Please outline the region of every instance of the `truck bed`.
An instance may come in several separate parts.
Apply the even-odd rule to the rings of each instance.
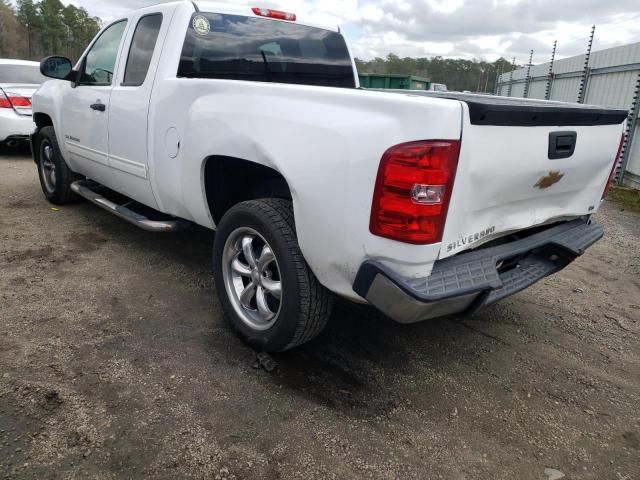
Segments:
[[[493,240],[524,229],[560,221],[567,221],[594,213],[599,206],[606,183],[613,168],[627,112],[620,109],[578,104],[450,92],[394,91],[393,95],[403,94],[413,98],[425,97],[455,100],[463,103],[460,153],[452,196],[445,227],[439,258],[445,258],[482,245]]]

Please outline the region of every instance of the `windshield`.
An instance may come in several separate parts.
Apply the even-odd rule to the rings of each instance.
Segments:
[[[39,66],[7,64],[0,64],[0,83],[31,84],[40,84],[47,80],[39,71]]]
[[[199,13],[193,15],[184,43],[178,74],[182,77],[243,80],[355,88],[355,81],[351,59],[344,38],[339,33],[287,22],[233,15]]]

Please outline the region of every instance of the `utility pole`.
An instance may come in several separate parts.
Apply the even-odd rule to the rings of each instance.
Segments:
[[[32,55],[31,36],[31,29],[30,24],[26,24],[27,33],[28,41],[28,59],[31,60],[32,60]]]
[[[528,98],[530,83],[530,75],[534,50],[532,48],[530,51],[530,55],[529,60],[527,65],[526,78],[523,97]]]
[[[593,24],[591,31],[586,54],[585,55],[585,61],[579,89],[577,103],[584,103],[586,95],[586,89],[589,75],[590,71],[589,66],[590,56],[592,48],[596,26]]]
[[[553,69],[557,46],[557,39],[554,42],[550,63],[549,70],[546,87],[545,94],[545,100],[549,100],[551,96],[552,83],[553,79]]]

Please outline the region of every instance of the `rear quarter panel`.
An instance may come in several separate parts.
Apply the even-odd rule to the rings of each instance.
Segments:
[[[204,160],[213,155],[230,156],[252,161],[278,170],[287,181],[292,193],[298,238],[303,254],[321,283],[338,294],[355,299],[359,299],[352,289],[352,282],[361,263],[368,258],[375,258],[387,263],[406,276],[428,275],[439,250],[439,245],[418,247],[374,236],[368,231],[374,185],[381,157],[388,148],[399,143],[425,139],[456,139],[460,138],[461,104],[455,101],[343,89],[234,81],[166,78],[156,88],[151,110],[153,152],[150,156],[153,186],[163,211],[215,228],[209,213],[203,187]],[[164,145],[167,133],[172,128],[178,132],[182,147],[177,158],[169,158]]]

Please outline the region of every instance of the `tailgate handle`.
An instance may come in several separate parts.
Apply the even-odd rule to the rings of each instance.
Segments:
[[[548,159],[556,159],[569,158],[574,154],[577,138],[577,133],[574,131],[567,131],[563,132],[551,132],[549,135],[549,140]]]

